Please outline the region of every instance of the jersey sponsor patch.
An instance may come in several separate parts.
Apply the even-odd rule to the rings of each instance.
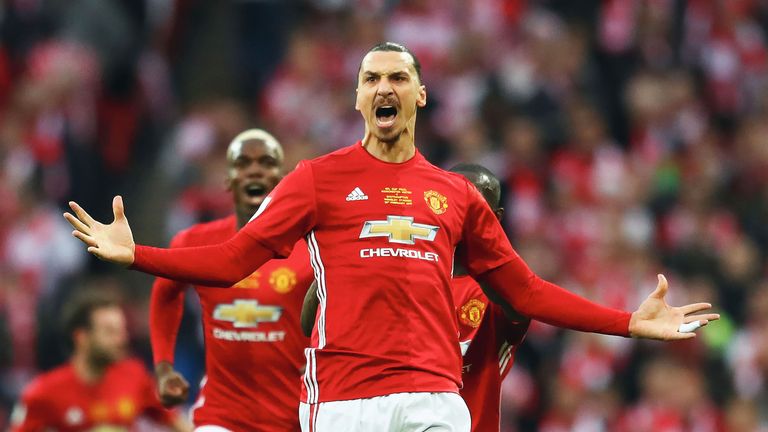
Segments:
[[[214,310],[213,318],[217,320],[232,322],[235,328],[257,328],[259,323],[266,322],[274,322],[278,321],[282,313],[283,307],[267,305],[260,305],[257,300],[235,300],[230,304],[218,304]]]
[[[363,258],[386,257],[397,257],[424,260],[422,261],[438,262],[439,258],[438,254],[431,252],[426,252],[417,250],[401,248],[366,248],[360,250],[360,257]]]
[[[447,197],[434,190],[429,190],[424,192],[424,197],[425,201],[429,207],[434,213],[439,215],[445,213],[448,207]]]
[[[419,240],[433,241],[440,227],[419,223],[415,223],[413,217],[388,215],[386,221],[365,221],[361,232],[358,238],[386,237],[390,243],[413,245]]]
[[[460,308],[460,319],[462,323],[471,327],[476,328],[480,326],[486,306],[487,304],[478,299],[475,298],[471,299]]]

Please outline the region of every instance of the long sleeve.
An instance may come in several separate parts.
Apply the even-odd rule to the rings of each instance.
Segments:
[[[631,313],[602,306],[570,292],[535,275],[521,259],[517,258],[479,276],[486,281],[495,292],[512,305],[515,310],[528,317],[557,326],[581,331],[623,336],[629,336],[629,325]]]
[[[266,262],[276,256],[288,256],[296,242],[313,228],[316,218],[316,209],[314,183],[311,168],[308,163],[300,163],[294,171],[284,178],[265,200],[252,220],[227,242],[211,246],[163,249],[137,245],[133,264],[130,268],[165,278],[197,285],[221,287],[229,287],[240,281]]]
[[[184,294],[186,285],[175,281],[163,278],[157,278],[153,284],[149,307],[150,335],[154,364],[165,361],[172,364],[174,360],[174,353],[178,331],[183,312],[184,302]]]
[[[165,249],[136,245],[134,262],[130,268],[161,277],[196,285],[223,287],[232,286],[250,274],[259,267],[274,257],[274,252],[262,245],[245,231],[241,229],[235,236],[226,242],[212,246],[207,246]]]
[[[462,240],[462,255],[465,259],[465,266],[476,279],[486,281],[492,289],[522,315],[561,327],[583,331],[628,336],[630,313],[605,307],[578,296],[554,284],[545,281],[533,273],[512,247],[496,217],[480,194],[470,185],[470,198]]]

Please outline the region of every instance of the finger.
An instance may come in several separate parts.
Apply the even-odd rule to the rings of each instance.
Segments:
[[[73,215],[69,213],[64,213],[64,217],[70,224],[74,228],[79,231],[87,234],[91,234],[91,229],[77,218]]]
[[[70,207],[81,221],[88,226],[92,226],[97,222],[81,207],[74,201],[70,201],[69,204]]]
[[[709,309],[713,306],[709,303],[694,303],[696,304],[691,304],[678,307],[679,311],[686,315],[699,312],[705,310]]]
[[[666,279],[663,274],[658,274],[658,282],[657,287],[653,293],[649,296],[658,299],[664,299],[668,290],[668,283]]]
[[[120,220],[125,219],[124,208],[122,197],[118,195],[113,198],[113,214],[115,220]]]
[[[697,320],[704,321],[715,321],[719,319],[721,315],[717,314],[700,314],[698,315],[693,315],[685,317],[684,322],[692,322]]]
[[[673,335],[672,335],[666,340],[684,340],[694,338],[698,335],[694,332],[692,331],[690,332],[677,332]]]
[[[701,326],[706,324],[706,322],[702,322],[702,321],[697,320],[692,322],[687,323],[683,323],[679,326],[678,331],[680,333],[687,333],[692,332],[701,327]]]
[[[72,235],[77,238],[88,246],[89,246],[89,253],[90,251],[90,247],[98,247],[98,244],[94,238],[80,231],[76,230],[72,232]]]

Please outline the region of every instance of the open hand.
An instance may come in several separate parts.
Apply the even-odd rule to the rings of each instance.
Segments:
[[[697,322],[701,327],[709,322],[719,319],[719,314],[708,313],[702,314],[696,314],[709,309],[713,306],[708,303],[696,303],[678,307],[669,306],[665,301],[665,297],[668,290],[668,284],[666,278],[660,273],[658,277],[659,281],[656,290],[652,293],[648,297],[631,316],[629,327],[631,337],[662,340],[678,340],[692,338],[696,336],[693,332],[680,332],[681,325]]]
[[[94,219],[76,203],[72,201],[68,203],[75,214],[64,213],[64,217],[75,229],[72,234],[88,246],[87,251],[103,260],[127,266],[131,265],[134,260],[135,245],[130,227],[124,213],[123,203],[121,196],[116,196],[113,200],[114,221],[108,225],[102,224]]]

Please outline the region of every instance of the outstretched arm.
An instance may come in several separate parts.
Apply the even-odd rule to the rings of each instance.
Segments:
[[[301,328],[305,336],[311,337],[319,304],[319,300],[317,296],[317,282],[313,281],[305,295],[301,312]]]
[[[464,266],[479,280],[485,280],[500,297],[522,315],[561,327],[584,331],[626,336],[667,340],[686,339],[696,336],[690,331],[720,317],[716,314],[698,314],[712,307],[707,303],[697,303],[679,307],[670,307],[664,300],[668,287],[666,279],[660,274],[658,287],[640,306],[638,310],[632,313],[605,307],[578,296],[552,283],[545,281],[533,273],[513,249],[493,212],[479,193],[468,184],[469,201],[462,239]]]
[[[74,228],[73,235],[85,243],[89,252],[101,259],[176,281],[199,285],[228,287],[235,284],[276,255],[288,256],[296,242],[314,227],[316,220],[316,204],[314,187],[307,187],[315,184],[310,163],[301,162],[295,170],[285,177],[263,202],[252,220],[228,241],[217,245],[187,248],[161,249],[135,245],[131,231],[124,213],[122,199],[118,196],[113,201],[114,222],[106,225],[95,220],[76,203],[69,202],[74,214],[65,213],[65,217]]]
[[[659,275],[659,283],[656,290],[632,313],[605,307],[578,296],[552,283],[545,281],[533,273],[519,257],[480,276],[487,281],[491,288],[523,315],[557,326],[583,331],[651,339],[670,340],[688,339],[696,336],[689,331],[719,318],[718,314],[696,314],[711,308],[709,303],[699,303],[678,307],[670,307],[664,300],[669,285],[663,275]],[[688,331],[681,331],[690,323],[694,323]]]
[[[65,212],[65,217],[74,228],[73,235],[88,246],[87,251],[103,260],[130,267],[136,270],[177,281],[199,285],[227,287],[235,284],[273,257],[274,253],[263,245],[243,229],[228,241],[217,245],[185,248],[164,249],[135,245],[130,227],[124,213],[122,198],[118,196],[113,201],[114,222],[107,225],[98,222],[76,203],[70,201],[70,205],[76,216]]]

